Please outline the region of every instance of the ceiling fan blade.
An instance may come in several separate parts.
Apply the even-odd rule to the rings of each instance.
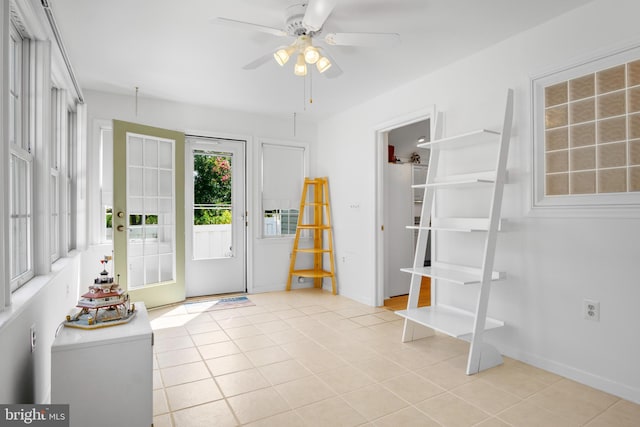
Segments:
[[[336,5],[338,0],[310,0],[308,3],[305,14],[303,18],[303,25],[308,29],[312,31],[319,31],[322,27]]]
[[[330,45],[359,46],[386,47],[392,47],[400,43],[400,35],[396,33],[329,33],[324,38],[325,42]]]
[[[272,53],[268,53],[264,55],[249,63],[242,67],[245,70],[252,70],[257,68],[263,65],[273,58],[273,54]]]
[[[247,30],[259,31],[277,36],[286,36],[287,34],[285,31],[278,29],[257,24],[241,21],[239,21],[221,17],[218,17],[212,20],[215,23],[230,26]]]

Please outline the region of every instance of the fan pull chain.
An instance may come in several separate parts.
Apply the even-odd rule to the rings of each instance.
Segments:
[[[139,88],[137,85],[135,88],[135,115],[137,118],[138,114],[138,96]]]
[[[311,104],[313,103],[312,92],[312,86],[313,80],[312,76],[313,74],[312,70],[309,74],[309,104]]]
[[[295,138],[296,134],[296,114],[298,114],[294,112],[293,115],[293,135]]]

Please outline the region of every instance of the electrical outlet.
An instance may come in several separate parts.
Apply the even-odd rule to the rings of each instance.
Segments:
[[[31,350],[32,354],[35,350],[36,348],[36,327],[34,323],[30,328],[30,340]]]
[[[596,321],[600,321],[600,304],[598,301],[590,300],[585,299],[583,305],[583,310],[584,318],[588,320]]]

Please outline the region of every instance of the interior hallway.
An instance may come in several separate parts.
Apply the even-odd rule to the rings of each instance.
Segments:
[[[640,419],[640,406],[506,357],[504,365],[470,376],[464,374],[468,345],[464,342],[440,335],[405,344],[401,343],[402,320],[390,311],[363,305],[346,298],[315,289],[249,295],[255,306],[197,313],[197,306],[183,304],[149,311],[155,335],[154,358],[154,427],[214,426],[439,426],[637,426]]]

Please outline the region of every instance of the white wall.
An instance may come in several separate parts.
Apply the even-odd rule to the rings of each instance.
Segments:
[[[531,159],[530,78],[543,72],[570,65],[605,49],[620,47],[633,41],[640,43],[640,28],[637,24],[640,8],[638,0],[596,1],[363,104],[320,123],[318,131],[318,174],[329,176],[333,183],[332,194],[340,293],[368,304],[375,303],[376,263],[375,241],[376,165],[375,130],[379,125],[432,104],[445,113],[445,136],[481,128],[499,129],[502,121],[506,88],[513,87],[516,95],[514,132],[509,161],[511,181],[505,191],[503,214],[511,223],[510,230],[499,235],[496,268],[507,271],[509,279],[493,286],[489,315],[504,320],[508,325],[488,337],[503,353],[640,403],[640,341],[639,337],[640,311],[635,308],[640,298],[638,251],[637,244],[640,239],[640,218],[541,218],[530,215],[528,197],[531,186]],[[599,323],[582,320],[582,303],[585,298],[601,301],[601,319]],[[473,302],[456,292],[443,297],[462,300],[464,306]],[[348,168],[332,159],[350,159]],[[425,45],[424,51],[416,54],[429,55],[429,45]]]
[[[51,373],[51,349],[57,328],[77,302],[79,273],[81,254],[75,251],[69,257],[60,259],[53,265],[51,273],[34,278],[20,289],[20,301],[16,300],[15,293],[12,307],[3,312],[2,316],[9,316],[9,320],[0,327],[0,346],[2,353],[0,368],[0,403],[48,403],[50,399]],[[29,337],[32,324],[36,327],[36,348],[32,354]]]
[[[259,140],[266,139],[273,141],[294,141],[310,143],[310,158],[314,158],[317,125],[298,118],[293,136],[293,117],[265,116],[203,107],[140,97],[138,101],[138,115],[135,114],[135,97],[85,90],[85,97],[88,107],[88,164],[99,165],[99,141],[94,130],[100,121],[116,119],[196,134],[247,139],[247,179],[249,190],[247,197],[247,207],[250,214],[248,239],[252,250],[248,259],[248,287],[251,292],[261,292],[284,289],[289,267],[289,257],[293,238],[260,239],[259,189],[260,175]],[[98,187],[98,167],[90,169],[88,178],[90,222],[88,232],[94,245],[99,243],[96,218],[100,218],[100,205]],[[109,250],[100,246],[97,250],[88,252],[97,256],[95,262]],[[314,167],[311,163],[309,174],[314,176]]]

